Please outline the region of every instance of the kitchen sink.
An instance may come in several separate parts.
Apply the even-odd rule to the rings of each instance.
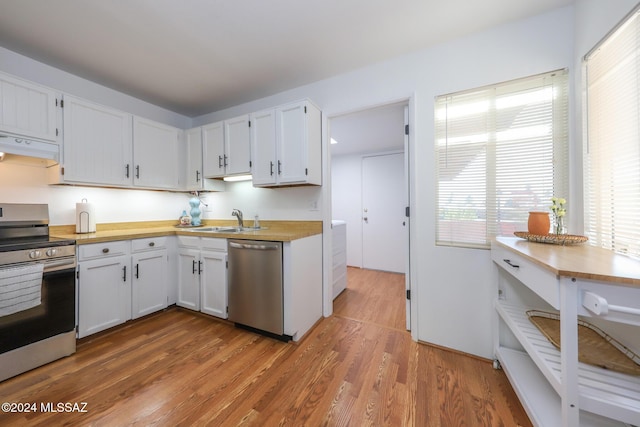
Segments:
[[[266,229],[263,227],[256,228],[250,227],[231,227],[227,226],[217,227],[213,227],[207,227],[191,228],[185,231],[195,232],[199,232],[222,233],[234,233],[254,231]]]

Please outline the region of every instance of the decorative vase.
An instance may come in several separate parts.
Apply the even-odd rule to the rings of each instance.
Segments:
[[[191,219],[191,225],[194,226],[200,226],[201,224],[200,214],[201,214],[199,207],[201,203],[200,199],[198,197],[194,197],[189,200],[189,204],[191,207],[190,213]]]
[[[550,228],[550,220],[548,212],[529,212],[528,225],[528,233],[535,235],[545,235],[549,234]]]
[[[556,217],[555,230],[556,235],[562,235],[567,234],[567,228],[564,223],[564,217],[562,216]]]

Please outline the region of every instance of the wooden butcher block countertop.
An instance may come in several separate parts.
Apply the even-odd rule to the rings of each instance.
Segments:
[[[198,227],[190,228],[178,228],[175,220],[168,221],[156,221],[96,224],[96,232],[79,234],[75,232],[75,225],[50,226],[50,235],[54,237],[75,239],[77,245],[112,241],[164,236],[178,235],[221,238],[232,238],[254,240],[277,241],[287,242],[322,233],[322,221],[261,221],[262,229],[228,233],[220,232],[210,232],[198,231]],[[216,226],[236,226],[238,222],[226,220],[204,220],[201,228]],[[245,226],[252,226],[252,221],[246,221]]]
[[[496,237],[496,243],[500,246],[514,250],[524,257],[559,276],[574,277],[625,285],[640,287],[640,260],[614,253],[611,251],[585,244],[565,246],[531,242],[515,237]]]

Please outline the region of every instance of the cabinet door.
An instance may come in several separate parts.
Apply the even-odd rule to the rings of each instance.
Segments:
[[[277,170],[276,147],[276,133],[275,110],[272,109],[260,112],[251,114],[251,151],[253,155],[252,166],[252,177],[254,186],[272,185],[276,184]]]
[[[250,144],[250,138],[249,115],[245,115],[224,121],[225,152],[227,156],[227,160],[225,174],[229,175],[246,174],[250,173],[251,167]]]
[[[305,169],[307,168],[306,113],[304,103],[300,103],[276,108],[276,122],[278,165],[278,179],[279,183],[289,183],[302,182],[306,181],[306,176]]]
[[[202,189],[203,178],[202,163],[202,131],[200,127],[185,131],[186,166],[185,181],[186,189],[191,190],[197,190]]]
[[[131,318],[131,301],[130,256],[118,256],[82,262],[79,265],[78,291],[79,301],[78,336],[81,338],[123,323]]]
[[[182,248],[178,248],[178,292],[176,305],[198,311],[200,310],[200,261],[200,251],[196,249]]]
[[[173,127],[134,116],[133,127],[133,156],[135,165],[133,173],[133,185],[144,187],[170,189],[177,189],[179,185],[179,169],[177,164],[178,154],[179,130]]]
[[[167,271],[168,261],[166,249],[162,249],[134,254],[132,258],[132,318],[137,318],[163,309],[167,307],[168,290],[168,276]]]
[[[63,157],[64,173],[62,177],[65,182],[74,182],[126,186],[131,185],[132,179],[131,161],[132,151],[132,116],[123,112],[96,105],[75,97],[65,96]]]
[[[1,73],[0,78],[0,132],[7,132],[27,137],[53,141],[57,141],[56,130],[56,118],[57,110],[56,93],[52,90]]]
[[[321,112],[312,102],[304,101],[276,108],[276,129],[277,151],[279,166],[278,184],[305,184],[322,185],[322,164],[321,133],[322,123]]]
[[[201,295],[202,299],[201,306],[201,312],[222,318],[227,318],[227,254],[221,252],[201,251],[201,259],[203,264],[202,268],[201,285]]]
[[[215,177],[220,177],[224,176],[226,159],[224,149],[224,123],[221,122],[210,124],[202,127],[203,149],[203,164],[204,176],[208,178]]]

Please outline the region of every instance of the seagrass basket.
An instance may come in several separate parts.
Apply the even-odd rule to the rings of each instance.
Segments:
[[[600,367],[606,369],[631,375],[640,375],[640,357],[625,346],[594,325],[578,318],[578,358],[580,362]],[[560,349],[560,322],[558,314],[536,310],[530,310],[526,312],[531,321],[540,331],[556,348]]]

